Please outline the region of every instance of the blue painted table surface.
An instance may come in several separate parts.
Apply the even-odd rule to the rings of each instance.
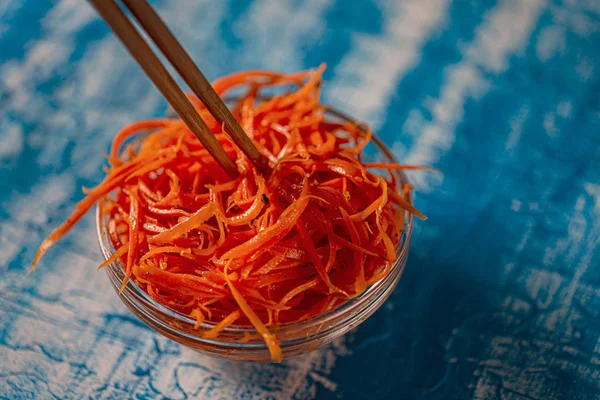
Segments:
[[[254,0],[181,0],[157,3],[159,10],[210,78],[246,68],[268,68],[295,71],[327,62],[325,100],[371,123],[403,162],[428,164],[440,169],[444,174],[411,175],[418,189],[417,204],[430,218],[416,225],[407,269],[397,289],[381,309],[364,324],[329,347],[279,365],[238,365],[202,356],[164,338],[139,323],[114,294],[105,275],[95,270],[101,259],[91,214],[50,252],[33,275],[25,274],[37,246],[82,197],[81,186],[94,186],[102,177],[103,155],[116,129],[132,120],[163,114],[166,103],[85,1],[2,0],[0,10],[0,398],[117,398],[300,399],[316,397],[326,399],[600,399],[600,4],[598,0],[500,0],[496,1],[430,0]]]

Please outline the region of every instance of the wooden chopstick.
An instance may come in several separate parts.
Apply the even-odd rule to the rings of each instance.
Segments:
[[[146,32],[192,90],[218,122],[225,125],[225,129],[235,143],[261,172],[266,173],[268,169],[268,163],[266,159],[257,149],[233,115],[192,59],[149,3],[145,0],[121,0]]]
[[[230,177],[234,178],[238,176],[238,170],[235,163],[228,156],[190,101],[178,86],[175,81],[134,26],[119,7],[114,0],[89,0],[123,44],[177,113],[217,162]]]

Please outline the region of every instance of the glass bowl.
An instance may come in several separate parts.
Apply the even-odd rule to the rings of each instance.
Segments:
[[[390,295],[396,286],[406,265],[413,224],[413,215],[406,212],[404,229],[396,250],[396,259],[387,275],[366,289],[365,292],[328,312],[298,323],[289,323],[268,328],[277,338],[285,359],[307,353],[325,345],[356,327],[374,313]],[[199,336],[195,327],[196,320],[160,304],[151,297],[130,279],[123,291],[118,295],[124,304],[143,322],[153,330],[169,338],[201,353],[231,360],[251,362],[271,362],[270,354],[267,346],[252,326],[233,325],[221,331],[217,338],[210,339]],[[98,239],[104,258],[108,259],[115,251],[108,234],[108,217],[101,212],[101,207],[97,207],[96,218]],[[384,162],[396,162],[392,153],[379,138],[374,135],[371,143],[366,149],[366,158]],[[124,269],[122,263],[118,260],[104,268],[117,294],[124,280]],[[328,120],[350,122],[360,127],[360,123],[339,111],[329,108],[326,113]],[[392,171],[400,188],[408,181],[406,175],[401,171]],[[206,330],[212,328],[217,324],[211,322],[204,322],[199,329]],[[412,204],[412,196],[407,200]]]

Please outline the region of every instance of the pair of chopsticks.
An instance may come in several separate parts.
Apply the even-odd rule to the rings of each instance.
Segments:
[[[114,0],[89,0],[112,30],[180,117],[218,163],[231,178],[238,177],[238,170],[235,164],[228,156],[195,108],[134,25]],[[120,0],[151,39],[217,121],[224,126],[226,131],[238,147],[261,172],[265,173],[268,169],[267,161],[258,151],[230,111],[184,49],[147,0]]]

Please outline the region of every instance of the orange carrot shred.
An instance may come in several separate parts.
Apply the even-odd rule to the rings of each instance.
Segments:
[[[228,265],[226,265],[224,269],[224,276],[233,297],[244,314],[256,329],[258,333],[262,336],[270,351],[272,360],[276,362],[281,362],[283,358],[283,355],[280,347],[275,338],[268,330],[260,319],[248,304],[246,300],[234,286],[228,274]],[[228,264],[232,261],[230,260]]]

